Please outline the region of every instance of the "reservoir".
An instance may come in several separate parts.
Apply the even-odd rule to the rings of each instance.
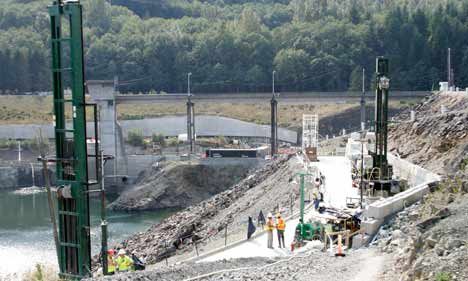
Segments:
[[[35,187],[16,190],[0,191],[0,280],[19,280],[23,273],[34,268],[37,263],[46,264],[57,268],[57,261],[47,200],[47,194],[44,188]],[[121,241],[133,234],[147,229],[153,224],[157,223],[174,212],[173,210],[167,211],[131,213],[108,211],[107,215],[109,236],[109,246]],[[92,251],[93,255],[98,254],[100,250],[101,237],[100,228],[100,203],[98,199],[90,199],[91,213],[91,229]]]

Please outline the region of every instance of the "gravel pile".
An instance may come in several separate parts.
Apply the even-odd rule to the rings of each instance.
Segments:
[[[268,280],[294,281],[299,280],[353,280],[359,272],[363,270],[375,256],[375,252],[371,250],[348,251],[346,257],[332,257],[318,250],[313,250],[307,253],[303,253],[291,258],[285,259],[273,259],[259,258],[239,259],[206,263],[187,263],[167,267],[163,266],[149,271],[126,274],[121,274],[114,276],[97,278],[92,280],[114,280],[118,281],[137,280],[160,280],[162,281],[169,280],[173,281],[178,280],[192,281],[197,280],[201,281],[216,280],[237,280],[241,281]],[[376,279],[359,279],[361,281],[374,280]],[[377,267],[382,266],[378,263]]]

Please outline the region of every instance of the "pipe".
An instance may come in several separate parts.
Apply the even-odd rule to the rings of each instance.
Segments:
[[[47,192],[47,196],[49,207],[50,218],[53,226],[53,233],[56,250],[57,254],[58,264],[60,264],[59,253],[59,241],[57,228],[57,224],[55,212],[55,207],[53,203],[51,190],[50,185],[50,181],[47,164],[47,160],[43,157],[41,157],[41,161],[43,166],[43,172],[46,190]]]

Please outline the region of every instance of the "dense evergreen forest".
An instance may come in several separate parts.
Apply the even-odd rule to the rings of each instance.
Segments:
[[[124,91],[146,91],[185,92],[187,72],[192,72],[193,92],[270,91],[272,69],[276,71],[279,91],[312,91],[359,90],[361,85],[361,68],[367,68],[367,82],[372,80],[376,56],[383,55],[390,59],[392,88],[404,90],[429,90],[446,80],[446,67],[447,47],[452,48],[456,85],[468,86],[468,1],[463,0],[205,0],[82,0],[84,7],[84,27],[86,74],[87,79],[112,79],[117,74]],[[49,21],[46,7],[53,0],[2,0],[0,4],[0,92],[50,91],[50,60]]]

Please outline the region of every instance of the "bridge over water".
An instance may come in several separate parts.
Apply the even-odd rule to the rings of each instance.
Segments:
[[[284,93],[280,93],[277,99],[280,103],[296,104],[309,103],[334,103],[359,102],[361,97],[361,92],[288,92]],[[272,93],[197,93],[191,97],[192,101],[197,102],[205,102],[214,103],[218,102],[237,103],[267,103],[272,97]],[[175,93],[177,94],[119,94],[115,95],[115,100],[117,104],[160,103],[174,103],[187,101],[187,94]],[[430,94],[428,91],[391,91],[390,100],[397,100],[420,99]],[[367,91],[365,97],[368,102],[374,100],[374,92]]]

